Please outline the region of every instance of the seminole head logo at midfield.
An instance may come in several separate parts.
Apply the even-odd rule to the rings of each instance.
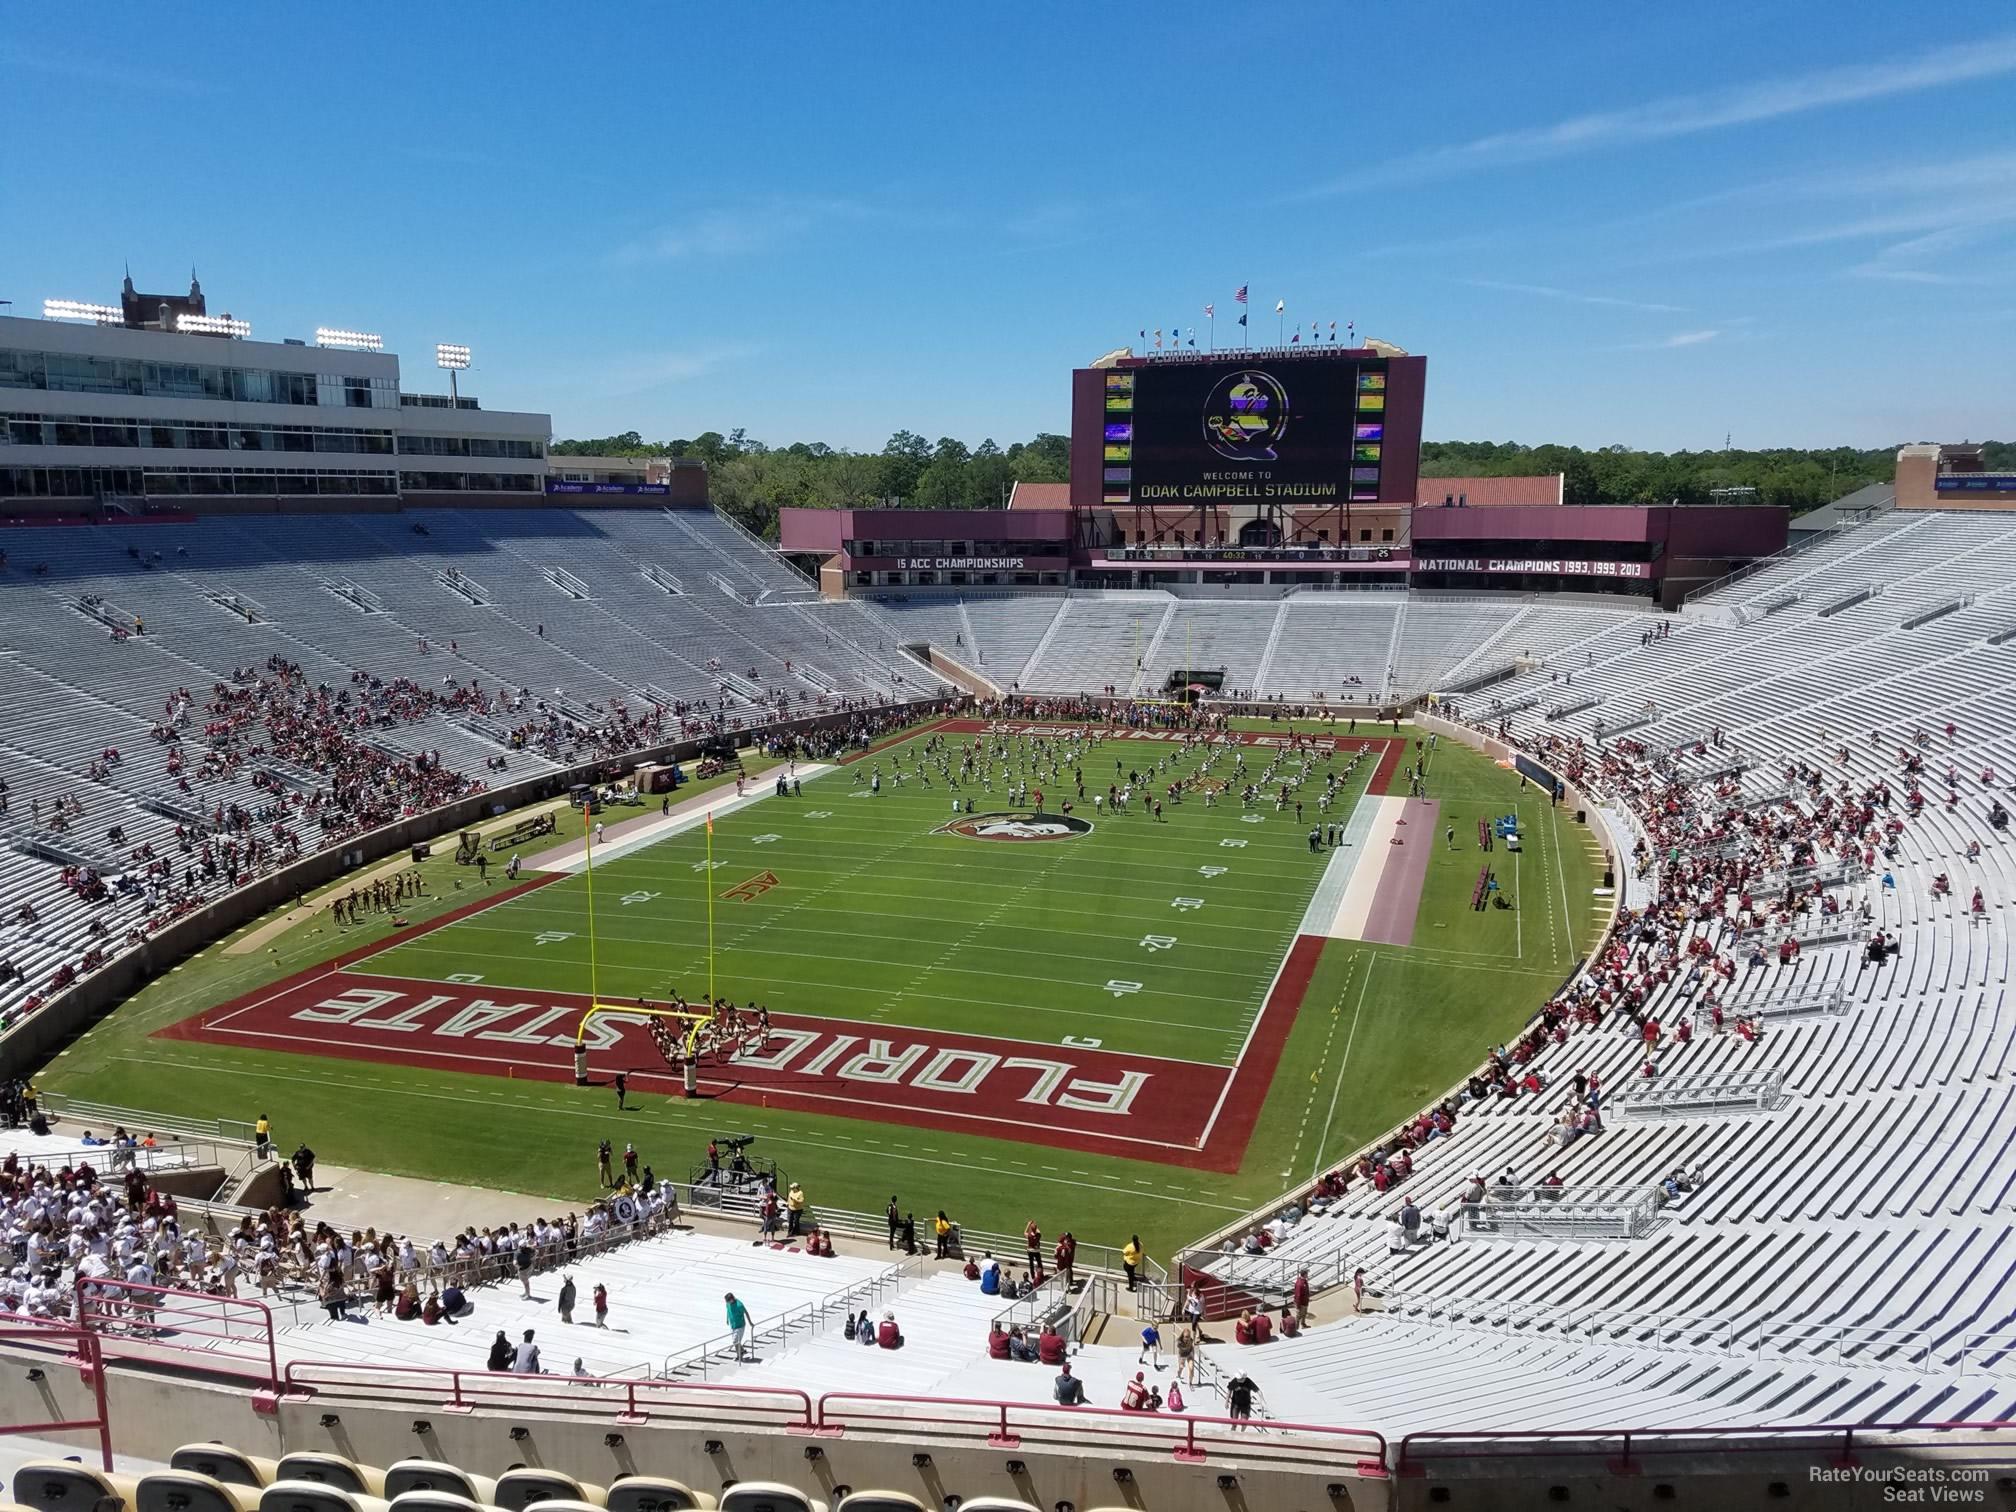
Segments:
[[[1276,448],[1286,432],[1288,420],[1287,394],[1281,382],[1269,373],[1247,369],[1229,375],[1217,382],[1203,405],[1202,424],[1206,441],[1217,454],[1234,461],[1276,461]]]
[[[1024,810],[961,816],[940,827],[938,832],[983,840],[1012,841],[1035,841],[1068,839],[1089,833],[1093,827],[1091,823],[1073,816]]]

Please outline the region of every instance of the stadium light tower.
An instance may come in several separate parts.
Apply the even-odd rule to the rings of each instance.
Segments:
[[[382,351],[383,345],[381,335],[337,328],[318,327],[314,333],[317,347],[375,352]]]
[[[459,394],[457,386],[457,372],[470,369],[471,355],[468,345],[437,343],[437,367],[447,371],[450,379],[451,389],[451,407],[459,407]]]
[[[51,320],[80,320],[102,325],[124,324],[123,308],[65,299],[44,299],[43,304],[43,318]]]
[[[250,323],[230,316],[215,316],[183,314],[176,318],[176,331],[184,333],[224,336],[234,339],[247,339],[251,333]]]

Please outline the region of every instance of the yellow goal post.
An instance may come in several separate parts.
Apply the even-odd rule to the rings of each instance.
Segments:
[[[575,1044],[577,1049],[584,1047],[586,1030],[590,1020],[600,1014],[617,1013],[673,1020],[687,1025],[684,1034],[684,1048],[689,1060],[693,1055],[701,1027],[714,1017],[713,1012],[643,1004],[610,1003],[597,1001],[587,1007],[577,1025]]]

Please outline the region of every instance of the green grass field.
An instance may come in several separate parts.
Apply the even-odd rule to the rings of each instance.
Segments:
[[[123,1106],[196,1116],[274,1115],[283,1143],[305,1136],[325,1162],[502,1188],[573,1202],[593,1194],[596,1141],[632,1141],[662,1175],[683,1176],[713,1132],[744,1129],[820,1203],[877,1212],[893,1191],[920,1215],[942,1206],[970,1227],[1015,1231],[1028,1219],[1111,1244],[1136,1231],[1160,1257],[1378,1136],[1470,1070],[1488,1045],[1511,1034],[1575,965],[1603,916],[1590,892],[1597,858],[1589,833],[1480,755],[1447,746],[1432,756],[1426,787],[1460,837],[1454,855],[1435,836],[1412,947],[1333,941],[1323,950],[1237,1172],[1190,1169],[1164,1158],[1073,1149],[993,1131],[741,1102],[687,1101],[648,1084],[627,1114],[602,1089],[463,1071],[148,1036],[157,1030],[340,952],[383,939],[388,947],[350,971],[438,981],[477,978],[487,994],[588,991],[587,880],[571,876],[409,939],[380,921],[340,933],[318,914],[249,956],[214,947],[157,981],[59,1057],[41,1080],[46,1088]],[[1051,813],[1067,798],[1096,828],[1073,840],[1003,843],[944,833],[952,797],[921,736],[719,820],[711,845],[698,828],[595,865],[595,976],[604,1001],[707,991],[707,895],[712,891],[717,991],[801,1020],[847,1020],[859,1033],[976,1035],[1029,1047],[1077,1045],[1217,1070],[1233,1064],[1291,942],[1325,863],[1305,843],[1326,766],[1319,758],[1301,790],[1307,821],[1235,800],[1165,806],[1164,818],[1091,812],[1091,794],[1163,758],[1153,788],[1196,770],[1201,756],[1116,740],[1078,754],[1087,800],[1068,777],[1035,776]],[[1514,909],[1472,912],[1476,819],[1518,809],[1527,848],[1492,857]],[[435,896],[408,910],[416,925],[481,895],[473,875],[442,858],[425,864]],[[993,792],[962,783],[977,813],[1008,810],[1006,782],[1029,775],[1030,747],[990,757]],[[1368,758],[1342,787],[1329,816],[1345,819],[1375,766]],[[745,904],[719,898],[722,889],[768,872],[778,884]],[[976,736],[939,737],[955,772]],[[1257,777],[1270,755],[1250,749],[1247,777]],[[880,795],[854,779],[880,769]]]

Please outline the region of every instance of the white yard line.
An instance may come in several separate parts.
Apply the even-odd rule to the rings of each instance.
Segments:
[[[697,808],[649,822],[594,847],[594,854],[607,862],[702,826],[708,817],[734,813],[775,795],[774,784],[778,769],[772,768],[749,780],[755,788],[740,795],[727,794]],[[585,870],[589,860],[585,853],[542,866],[539,870],[575,875]],[[815,764],[800,767],[795,775],[801,783],[835,770],[831,765]]]
[[[1354,1011],[1353,1020],[1340,1063],[1324,1128],[1316,1147],[1316,1163],[1311,1172],[1310,1181],[1314,1181],[1321,1173],[1338,1099],[1344,1079],[1374,967],[1378,958],[1375,950],[1367,953],[1365,975]]]

